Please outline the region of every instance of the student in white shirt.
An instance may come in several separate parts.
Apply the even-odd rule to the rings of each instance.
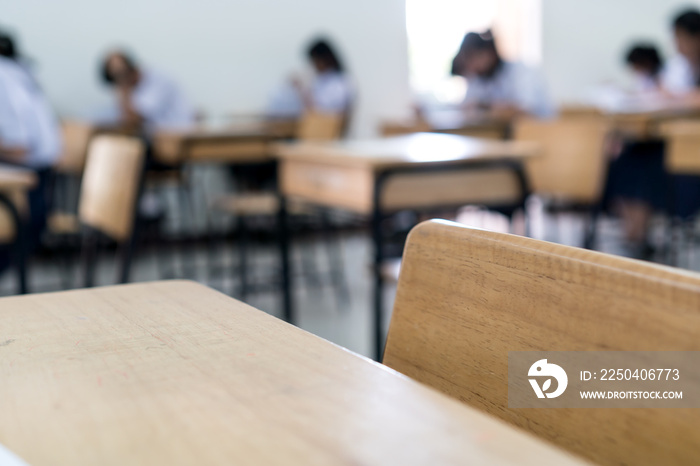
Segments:
[[[634,77],[633,86],[631,90],[635,94],[645,95],[651,93],[657,93],[661,87],[661,72],[663,68],[663,60],[657,49],[653,44],[642,43],[638,43],[631,46],[626,55],[625,62],[632,72]]]
[[[62,145],[59,123],[46,97],[30,72],[21,61],[13,40],[10,36],[0,33],[0,161],[23,166],[35,171],[38,181],[37,186],[28,193],[30,212],[30,221],[25,245],[30,250],[36,247],[46,223],[50,197],[48,190],[51,168],[60,156]],[[0,259],[0,271],[6,266],[8,261],[7,255],[2,255]]]
[[[551,117],[555,114],[554,107],[548,95],[544,80],[538,71],[520,63],[504,61],[499,55],[494,38],[490,32],[480,34],[472,32],[465,35],[459,51],[452,63],[452,74],[466,77],[468,85],[464,105],[467,110],[484,113],[488,116],[507,119],[522,114],[528,114],[544,118]]]
[[[105,83],[114,88],[116,100],[116,106],[107,122],[120,125],[134,129],[141,129],[148,135],[157,130],[176,130],[187,129],[193,126],[195,122],[195,113],[184,94],[175,82],[167,77],[157,72],[139,67],[135,60],[123,51],[115,51],[107,55],[101,66],[101,75]]]
[[[673,25],[674,38],[678,54],[668,61],[661,78],[663,87],[668,93],[677,96],[688,96],[696,93],[700,82],[700,12],[692,9],[683,12],[675,18]]]
[[[298,117],[305,111],[313,111],[321,113],[339,113],[348,116],[351,110],[354,95],[351,83],[345,72],[342,62],[330,42],[324,39],[318,39],[311,43],[307,50],[307,55],[313,67],[315,75],[311,83],[305,84],[302,79],[296,77],[291,80],[290,86],[285,87],[276,93],[268,108],[268,113],[272,116]]]

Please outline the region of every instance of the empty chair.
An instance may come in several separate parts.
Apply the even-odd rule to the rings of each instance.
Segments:
[[[131,258],[133,248],[137,201],[141,190],[144,167],[145,150],[142,142],[138,139],[126,136],[108,135],[101,135],[94,138],[90,144],[84,171],[80,195],[79,212],[79,220],[84,230],[83,252],[84,256],[85,286],[93,286],[96,247],[100,236],[106,236],[120,245],[122,255],[117,280],[122,283],[128,281]]]
[[[508,404],[508,352],[516,351],[700,351],[700,275],[666,267],[521,237],[474,229],[448,222],[432,221],[417,226],[408,237],[383,363],[398,371],[601,464],[618,465],[690,464],[700,456],[699,411],[668,409],[509,409]]]
[[[526,167],[532,193],[545,197],[551,211],[583,211],[589,213],[589,221],[583,244],[587,248],[594,247],[596,224],[602,198],[607,166],[604,149],[605,140],[609,130],[609,124],[602,116],[586,113],[575,116],[564,117],[554,120],[521,119],[517,122],[514,129],[514,136],[516,140],[537,142],[541,148],[541,156],[528,160]]]
[[[215,211],[223,214],[236,216],[237,220],[239,265],[241,281],[241,288],[238,297],[245,300],[249,291],[248,268],[249,228],[248,222],[251,218],[264,216],[274,218],[279,210],[279,201],[278,194],[272,191],[263,191],[251,193],[236,193],[224,196],[214,201],[212,207]],[[304,141],[329,141],[336,140],[341,138],[347,125],[348,113],[326,113],[307,111],[302,115],[297,124],[297,139]],[[342,301],[348,301],[349,293],[342,272],[342,256],[338,245],[331,244],[330,236],[326,235],[327,248],[332,280]],[[287,206],[292,218],[315,213],[314,209],[300,202],[292,202]],[[328,233],[330,223],[324,211],[320,219],[324,232]]]
[[[85,163],[89,144],[96,131],[95,127],[90,123],[74,120],[67,120],[60,123],[63,137],[63,148],[60,158],[54,166],[55,185],[54,190],[56,197],[53,210],[47,218],[48,232],[56,235],[77,235],[79,231],[79,224],[76,213],[77,207],[77,193]]]

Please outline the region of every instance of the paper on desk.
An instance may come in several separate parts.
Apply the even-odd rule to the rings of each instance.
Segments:
[[[28,464],[1,444],[0,445],[0,466],[28,466]]]

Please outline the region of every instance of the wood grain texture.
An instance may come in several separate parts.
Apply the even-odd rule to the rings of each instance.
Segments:
[[[145,156],[143,143],[138,139],[126,136],[110,135],[100,135],[93,138],[90,145],[82,181],[79,206],[79,218],[80,222],[98,230],[120,242],[126,240],[131,235],[141,174]]]
[[[540,156],[527,160],[526,167],[533,192],[551,197],[560,201],[571,202],[585,205],[597,203],[601,197],[608,163],[604,151],[605,140],[610,129],[610,125],[607,119],[599,115],[582,113],[553,120],[522,119],[515,124],[514,133],[515,140],[537,142],[542,150]]]
[[[697,464],[700,458],[699,409],[508,409],[508,351],[700,351],[700,274],[521,237],[467,228],[453,223],[432,221],[419,225],[410,234],[404,256],[384,360],[387,365],[415,379],[554,442],[597,463],[609,465],[666,465]]]
[[[389,465],[481,464],[502,465],[582,464],[580,461],[492,417],[461,404],[429,388],[217,292],[190,282],[175,281],[102,288],[0,299],[0,442],[33,465],[230,465]]]

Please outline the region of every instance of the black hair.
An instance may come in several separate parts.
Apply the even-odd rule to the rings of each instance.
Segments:
[[[17,48],[13,39],[9,34],[0,31],[0,56],[2,56],[9,59],[16,60],[19,58]]]
[[[653,75],[657,75],[661,70],[663,66],[663,60],[657,49],[653,44],[641,43],[632,46],[628,51],[625,58],[626,63],[630,65],[637,65],[649,69]]]
[[[497,50],[495,39],[491,31],[489,30],[483,33],[470,32],[465,35],[458,52],[452,61],[451,72],[452,75],[462,75],[463,71],[464,65],[475,52],[484,51],[490,51],[497,57],[497,64],[494,71],[498,69],[503,62]]]
[[[307,50],[308,57],[312,59],[320,59],[328,62],[333,69],[338,72],[345,71],[342,63],[330,42],[325,39],[317,39],[310,44]]]
[[[694,9],[690,9],[684,11],[677,15],[673,22],[674,29],[679,30],[691,35],[696,36],[700,36],[700,11]]]
[[[138,69],[137,62],[129,54],[123,51],[108,54],[103,60],[100,66],[100,76],[105,83],[109,85],[115,85],[115,79],[110,72],[109,67],[109,62],[112,57],[117,56],[121,58],[125,63],[129,70],[134,71]]]

